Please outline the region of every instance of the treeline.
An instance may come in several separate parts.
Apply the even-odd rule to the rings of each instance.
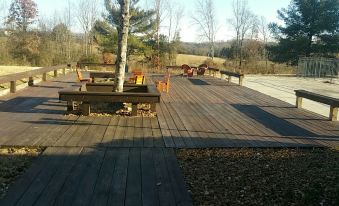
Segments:
[[[51,30],[33,30],[25,32],[10,30],[4,30],[0,31],[0,64],[5,65],[20,65],[43,66],[47,66],[67,63],[77,61],[83,54],[82,44],[83,36],[81,35],[72,34],[68,29],[66,33],[62,33],[66,27],[62,24],[59,24]]]
[[[0,63],[6,65],[20,65],[43,66],[47,66],[77,61],[83,54],[83,34],[75,34],[71,32],[69,23],[68,25],[65,17],[64,22],[61,17],[51,22],[49,20],[41,18],[37,20],[38,14],[37,6],[34,1],[28,0],[15,0],[11,2],[8,14],[5,18],[5,26],[0,31]],[[68,21],[68,22],[72,21],[70,15]],[[35,27],[31,26],[35,23]]]

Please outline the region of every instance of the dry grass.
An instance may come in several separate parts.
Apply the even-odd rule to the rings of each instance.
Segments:
[[[176,62],[177,62],[177,65],[181,65],[186,64],[193,66],[199,66],[199,65],[204,63],[210,58],[206,56],[189,55],[183,54],[178,54]],[[226,61],[224,59],[220,58],[214,58],[213,61],[218,65],[224,65],[222,64]]]
[[[187,64],[191,66],[198,66],[201,64],[206,63],[211,67],[218,68],[222,70],[232,71],[247,74],[296,74],[296,67],[287,66],[286,64],[276,64],[269,61],[266,66],[266,61],[246,61],[244,62],[241,70],[239,69],[238,62],[231,60],[227,60],[220,58],[215,58],[212,60],[206,56],[202,56],[182,54],[177,54],[176,65],[181,66],[179,65]],[[160,71],[154,68],[150,64],[144,63],[140,63],[142,59],[138,58],[133,58],[133,60],[129,61],[129,66],[130,70],[136,69],[140,69],[147,73],[163,73],[165,65],[163,67]]]
[[[42,67],[36,67],[20,66],[0,66],[0,76],[11,74],[19,73],[41,68]]]

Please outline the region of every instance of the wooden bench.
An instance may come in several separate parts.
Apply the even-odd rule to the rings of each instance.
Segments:
[[[239,85],[242,86],[243,84],[244,74],[235,73],[235,72],[224,71],[220,71],[221,75],[221,78],[224,79],[225,79],[225,75],[228,76],[228,80],[229,84],[231,82],[231,78],[234,77],[239,78]]]
[[[95,83],[91,83],[82,86],[78,91],[71,89],[59,91],[59,100],[67,102],[67,110],[69,111],[73,110],[74,101],[80,103],[80,107],[82,114],[86,116],[90,115],[90,105],[93,103],[111,103],[115,102],[128,103],[132,103],[132,116],[137,116],[137,105],[140,103],[150,103],[152,112],[156,110],[156,103],[160,103],[160,94],[155,86],[156,85],[142,85],[128,84],[124,85],[124,92],[122,93],[113,92],[113,84],[101,83],[103,84]]]
[[[214,78],[216,76],[219,71],[220,73],[220,69],[214,68],[212,68],[208,67],[208,71],[210,76],[213,75]]]
[[[339,99],[331,97],[326,96],[319,94],[303,90],[295,90],[296,98],[296,107],[298,108],[302,108],[302,106],[303,98],[304,98],[321,103],[328,105],[330,105],[330,109],[329,120],[332,121],[337,121],[337,117],[339,104]]]

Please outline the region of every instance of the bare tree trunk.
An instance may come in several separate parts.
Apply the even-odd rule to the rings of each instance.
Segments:
[[[120,8],[120,24],[118,30],[118,50],[117,59],[115,83],[115,92],[123,92],[123,87],[125,76],[125,70],[127,58],[127,47],[128,41],[129,23],[130,15],[129,10],[130,4],[130,0],[119,0]]]
[[[160,32],[161,16],[161,8],[162,0],[157,0],[155,1],[156,17],[156,35],[157,51],[157,58],[156,62],[157,70],[160,70]]]
[[[210,0],[198,0],[200,1],[196,1],[196,6],[195,15],[191,16],[195,24],[199,26],[199,28],[200,36],[204,39],[208,40],[210,47],[209,55],[213,60],[214,56],[214,50],[217,28],[216,14],[215,12],[214,1]]]

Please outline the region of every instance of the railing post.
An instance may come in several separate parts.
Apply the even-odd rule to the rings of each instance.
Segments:
[[[243,86],[243,82],[244,76],[241,75],[239,78],[239,85],[242,86]]]
[[[42,81],[47,81],[47,73],[45,73],[47,72],[43,73],[42,77]]]
[[[330,121],[337,121],[338,109],[337,107],[331,106],[330,109],[330,113],[329,117]]]
[[[54,70],[54,76],[55,78],[58,77],[58,70],[56,70],[58,69]]]
[[[10,91],[11,93],[15,93],[16,91],[16,81],[10,81]]]
[[[33,86],[34,85],[34,81],[33,77],[29,77],[28,85],[31,86]]]
[[[298,108],[302,108],[302,106],[303,98],[298,96],[297,95],[296,102],[296,107]]]

